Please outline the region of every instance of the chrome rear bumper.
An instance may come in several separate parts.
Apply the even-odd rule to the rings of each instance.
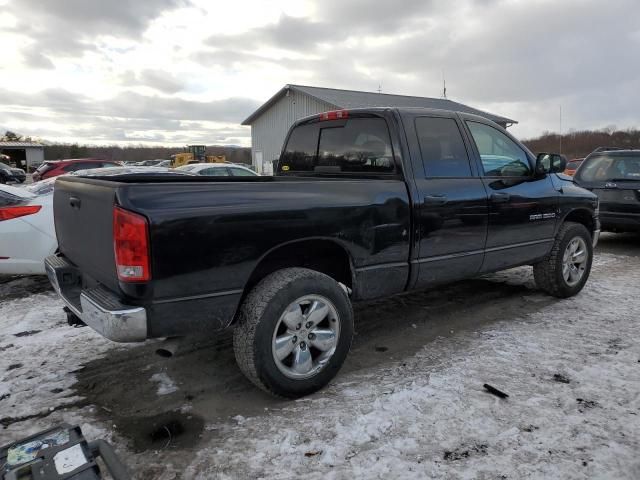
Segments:
[[[57,293],[70,310],[89,326],[106,338],[116,342],[133,342],[144,341],[147,337],[147,314],[144,307],[132,306],[123,304],[113,293],[102,287],[97,287],[89,289],[81,289],[78,270],[63,258],[56,256],[50,256],[45,261],[45,266],[48,278]]]

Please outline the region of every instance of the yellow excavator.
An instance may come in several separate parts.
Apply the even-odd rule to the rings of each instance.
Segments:
[[[171,168],[175,168],[192,163],[225,163],[226,159],[225,155],[206,155],[206,145],[188,145],[185,149],[185,151],[171,156]]]

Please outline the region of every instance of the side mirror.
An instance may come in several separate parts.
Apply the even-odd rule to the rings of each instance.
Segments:
[[[538,153],[536,160],[536,165],[535,170],[537,175],[542,175],[550,173],[560,173],[564,171],[566,167],[567,161],[565,157],[559,154],[551,153]]]

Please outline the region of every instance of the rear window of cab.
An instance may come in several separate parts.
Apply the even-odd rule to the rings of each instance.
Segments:
[[[377,117],[356,117],[347,119],[328,122],[317,122],[300,125],[294,128],[290,135],[278,165],[278,173],[287,173],[306,172],[332,174],[395,174],[395,165],[389,132],[385,119]]]

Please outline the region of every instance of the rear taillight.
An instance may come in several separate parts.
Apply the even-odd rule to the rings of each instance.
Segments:
[[[337,110],[335,111],[331,111],[325,112],[320,114],[320,120],[323,121],[331,120],[346,119],[348,118],[348,111],[346,110]]]
[[[42,206],[38,205],[30,205],[26,206],[18,206],[0,207],[0,221],[8,220],[30,215],[37,213],[41,210]]]
[[[149,255],[148,226],[146,218],[142,216],[115,206],[113,212],[113,231],[115,258],[118,277],[122,282],[138,282],[150,280]]]

